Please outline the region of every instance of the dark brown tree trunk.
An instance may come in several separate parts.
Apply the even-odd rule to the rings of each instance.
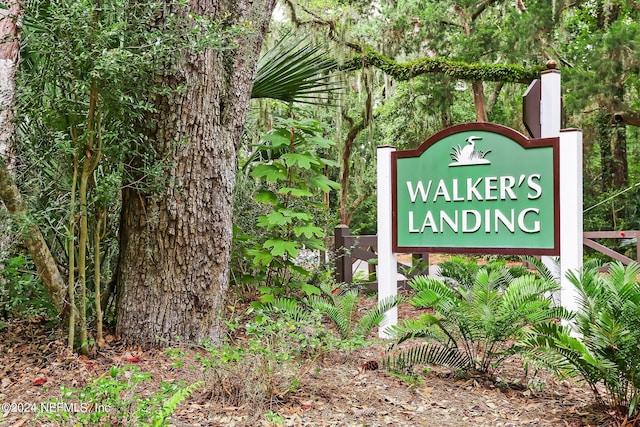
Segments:
[[[613,171],[613,183],[616,188],[623,189],[628,185],[628,168],[627,151],[626,128],[625,124],[614,124],[612,131],[612,142],[614,166]]]
[[[613,163],[613,186],[620,189],[625,188],[628,184],[628,164],[627,153],[626,124],[624,121],[620,121],[618,116],[614,113],[610,113],[608,117],[611,128],[611,140]],[[625,86],[619,85],[615,90],[613,94],[616,99],[624,99],[625,93]]]
[[[614,167],[613,154],[611,142],[611,135],[612,131],[610,122],[606,113],[599,113],[596,119],[598,131],[598,138],[600,150],[601,176],[601,191],[604,193],[611,190],[613,187],[613,175]]]
[[[476,122],[487,122],[488,118],[486,102],[483,83],[484,82],[478,81],[472,83],[472,88],[476,113]]]
[[[166,161],[165,188],[158,194],[145,194],[131,188],[124,190],[121,229],[120,257],[117,276],[118,306],[117,333],[127,341],[153,345],[161,344],[163,340],[179,339],[186,342],[219,341],[223,322],[221,317],[228,288],[233,206],[237,150],[244,123],[258,56],[274,5],[276,0],[240,0],[236,1],[190,0],[191,12],[227,22],[231,20],[253,26],[252,34],[239,36],[237,49],[224,51],[207,50],[201,54],[186,53],[177,73],[165,78],[163,84],[175,88],[181,84],[186,90],[157,101],[158,115],[155,127],[150,134],[157,155]]]

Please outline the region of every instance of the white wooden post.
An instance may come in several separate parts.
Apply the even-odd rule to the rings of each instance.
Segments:
[[[388,297],[397,295],[397,259],[392,250],[392,209],[391,154],[396,148],[389,146],[380,146],[377,150],[377,222],[378,226],[377,235],[378,263],[377,270],[378,292],[378,302]],[[397,324],[397,308],[395,307],[387,312],[379,328],[379,338],[390,338],[388,327]]]
[[[583,233],[582,174],[582,136],[581,131],[573,129],[567,130],[561,130],[561,120],[562,108],[560,71],[552,69],[541,72],[541,103],[540,107],[541,131],[541,138],[554,137],[560,137],[560,264],[559,277],[561,285],[560,304],[567,309],[577,310],[576,292],[573,286],[566,278],[566,273],[570,270],[580,269],[582,265],[583,246],[582,237]],[[549,257],[543,257],[543,261],[550,269],[555,270],[555,262]]]
[[[541,72],[540,126],[541,124],[540,135],[541,138],[560,137],[561,117],[561,76],[559,71],[551,69]],[[553,257],[543,256],[542,261],[553,273],[559,275],[558,279],[562,282],[562,270]],[[562,252],[563,245],[561,240],[560,244]],[[560,160],[560,167],[562,170],[562,160]],[[561,209],[561,216],[563,215]]]
[[[561,242],[560,268],[561,282],[560,302],[562,306],[569,310],[576,311],[580,309],[578,302],[578,294],[576,288],[567,280],[566,273],[571,270],[579,270],[583,264],[583,200],[582,159],[582,131],[577,129],[565,129],[560,131],[560,203],[561,215],[560,222],[561,232],[560,236]]]
[[[541,138],[554,137],[559,137],[561,125],[561,82],[560,71],[554,69],[546,70],[541,73],[541,99],[540,104]]]

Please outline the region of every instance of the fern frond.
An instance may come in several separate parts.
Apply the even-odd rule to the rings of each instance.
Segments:
[[[414,338],[423,338],[429,340],[434,340],[442,342],[443,336],[437,323],[444,319],[440,316],[435,315],[428,313],[424,313],[417,318],[411,319],[404,319],[400,324],[392,326],[388,330],[389,334],[397,341],[392,347]]]
[[[154,427],[159,427],[163,426],[166,419],[174,413],[177,408],[184,400],[188,398],[199,388],[204,386],[204,381],[198,381],[180,390],[179,390],[170,397],[163,405],[162,409],[152,418],[151,425]]]
[[[352,323],[357,305],[359,296],[357,290],[350,290],[346,292],[342,292],[339,294],[334,296],[334,303],[339,310],[341,311],[342,317],[350,323]]]

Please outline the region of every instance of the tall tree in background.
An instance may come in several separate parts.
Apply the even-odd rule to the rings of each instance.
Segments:
[[[569,95],[572,107],[581,112],[588,111],[593,113],[593,121],[597,130],[597,140],[600,150],[600,161],[601,171],[599,192],[607,192],[614,189],[621,189],[628,185],[629,177],[627,155],[627,125],[638,126],[640,122],[636,119],[640,114],[635,107],[633,99],[639,83],[638,74],[640,67],[640,26],[637,21],[640,17],[640,8],[635,2],[621,1],[608,1],[579,2],[576,7],[567,11],[563,31],[560,32],[563,42],[558,50],[567,68],[567,83],[573,89]]]
[[[159,98],[155,102],[157,111],[147,132],[157,156],[166,163],[165,185],[161,192],[151,194],[129,187],[124,189],[119,263],[117,279],[118,297],[117,333],[128,340],[151,344],[176,337],[191,342],[210,339],[218,341],[221,331],[221,314],[228,286],[232,225],[233,196],[238,148],[253,82],[255,66],[276,0],[241,0],[237,1],[191,0],[188,4],[189,13],[217,22],[247,25],[249,31],[238,34],[232,50],[221,51],[214,49],[184,51],[180,63],[162,77],[163,85],[177,90],[173,95]],[[161,19],[167,19],[173,12],[169,6]]]
[[[640,101],[638,97],[640,82],[640,8],[637,2],[624,0],[577,1],[567,8],[557,29],[557,47],[555,54],[563,67],[563,80],[567,118],[573,126],[584,128],[585,135],[585,208],[599,207],[585,217],[585,228],[590,229],[618,229],[633,226],[638,223],[637,213],[637,194],[625,190],[638,179],[638,171],[630,161],[637,150],[634,143],[638,131],[632,128],[640,125]],[[621,191],[625,195],[617,196]]]
[[[348,225],[355,210],[371,210],[363,204],[372,193],[370,179],[365,178],[375,152],[372,143],[389,143],[401,148],[416,147],[429,133],[451,124],[474,120],[486,121],[504,86],[510,81],[510,64],[540,65],[544,63],[541,49],[531,49],[537,42],[535,37],[542,25],[536,22],[538,15],[530,17],[523,1],[487,0],[451,0],[432,2],[417,0],[381,2],[363,1],[304,1],[286,0],[285,4],[294,25],[316,33],[323,32],[334,42],[338,56],[353,56],[353,66],[366,64],[377,68],[350,75],[352,92],[346,94],[339,106],[337,128],[344,126],[343,133],[335,138],[341,142],[341,173],[340,222]],[[479,63],[504,66],[503,75],[485,73],[489,67],[476,67]],[[454,103],[460,105],[469,102],[472,109],[451,109]],[[549,16],[549,4],[536,7],[536,14],[540,8]],[[455,68],[464,61],[467,73]],[[550,26],[551,20],[541,21]],[[485,88],[491,89],[485,97]]]

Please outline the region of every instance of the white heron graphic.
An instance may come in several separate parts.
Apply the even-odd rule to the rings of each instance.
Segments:
[[[467,144],[463,146],[459,145],[453,148],[453,150],[450,155],[453,161],[449,166],[475,165],[482,164],[490,164],[491,162],[487,159],[485,157],[491,150],[484,152],[479,150],[475,150],[475,140],[482,140],[483,137],[471,135],[466,140]]]

